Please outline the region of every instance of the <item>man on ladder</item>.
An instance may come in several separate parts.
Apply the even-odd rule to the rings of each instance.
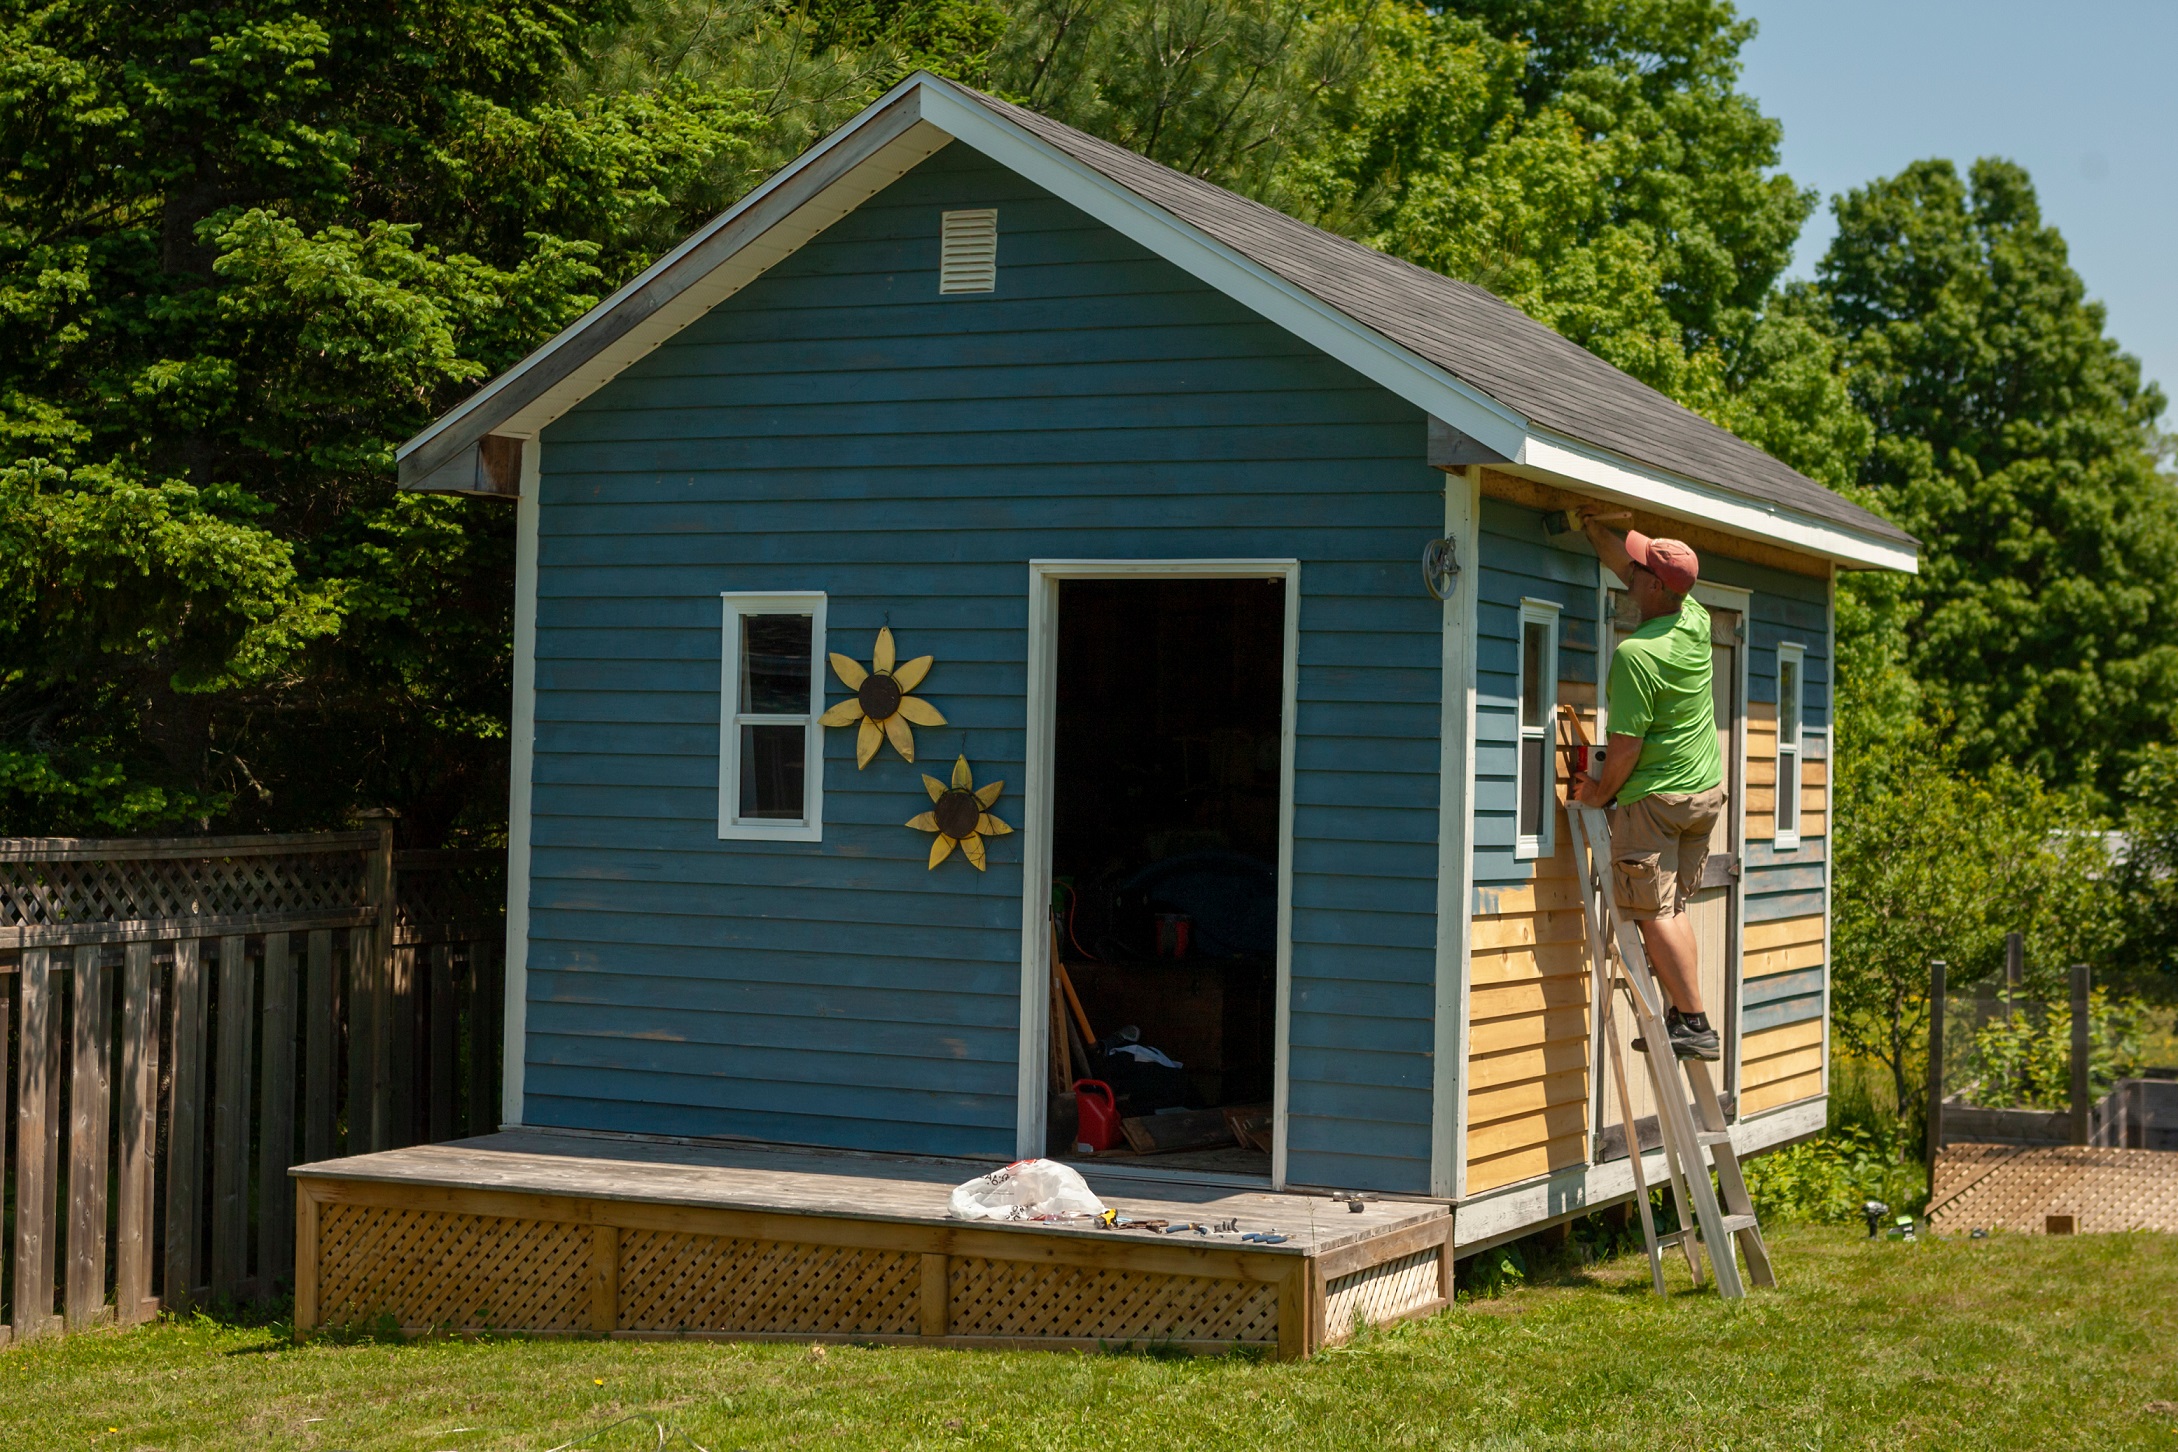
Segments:
[[[1697,942],[1684,908],[1701,884],[1713,827],[1724,807],[1723,768],[1715,722],[1710,615],[1691,595],[1700,568],[1695,552],[1683,542],[1630,532],[1622,537],[1599,522],[1600,509],[1581,509],[1581,526],[1603,564],[1623,582],[1644,623],[1614,652],[1607,689],[1609,737],[1600,776],[1581,779],[1575,800],[1598,809],[1617,804],[1610,818],[1611,880],[1619,917],[1636,924],[1647,956],[1671,1003],[1666,1029],[1677,1058],[1720,1059],[1720,1035],[1708,1020],[1701,995]]]

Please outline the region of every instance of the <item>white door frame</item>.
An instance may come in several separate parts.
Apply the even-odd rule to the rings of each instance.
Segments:
[[[1300,563],[1293,559],[1198,558],[1153,560],[1059,559],[1029,561],[1026,743],[1023,794],[1023,913],[1016,1154],[1024,1158],[1043,1155],[1046,1149],[1050,897],[1059,583],[1071,579],[1276,579],[1284,584],[1283,658],[1278,835],[1272,1187],[1286,1185],[1294,795],[1300,589]]]

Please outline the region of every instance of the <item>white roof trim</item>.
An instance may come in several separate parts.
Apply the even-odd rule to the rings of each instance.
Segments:
[[[1513,463],[1608,497],[1851,565],[1915,572],[1913,549],[1757,501],[1538,427],[1509,407],[1392,341],[927,73],[908,78],[516,365],[400,447],[404,479],[437,469],[486,432],[529,437],[953,139],[1038,185]],[[603,347],[525,397],[508,398],[586,333],[648,306]],[[718,254],[692,276],[685,264],[706,247]]]

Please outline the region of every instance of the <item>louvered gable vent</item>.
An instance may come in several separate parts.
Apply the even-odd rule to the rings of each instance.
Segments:
[[[971,293],[989,293],[995,290],[996,243],[996,209],[945,211],[942,215],[942,236],[940,294]]]

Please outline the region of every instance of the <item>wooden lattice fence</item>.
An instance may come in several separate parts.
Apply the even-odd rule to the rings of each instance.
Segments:
[[[109,1321],[136,1322],[167,1308],[278,1296],[292,1283],[294,1212],[291,1164],[496,1129],[499,1109],[504,857],[497,852],[395,851],[390,816],[358,832],[152,840],[0,839],[0,1039],[7,1047],[0,1097],[0,1163],[6,1182],[0,1342]]]

